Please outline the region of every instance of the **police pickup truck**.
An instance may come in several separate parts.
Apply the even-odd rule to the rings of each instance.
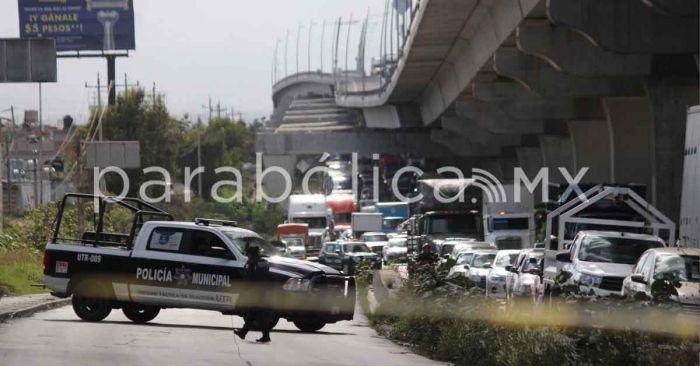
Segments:
[[[44,284],[57,297],[72,297],[73,310],[81,319],[94,322],[103,320],[115,309],[121,309],[128,319],[138,323],[145,323],[154,319],[162,308],[191,308],[218,311],[228,315],[240,315],[247,306],[263,303],[268,304],[276,319],[283,318],[293,322],[300,331],[311,332],[319,330],[327,323],[353,319],[355,303],[355,279],[329,267],[305,261],[277,256],[277,248],[254,232],[237,227],[234,222],[204,219],[187,222],[172,221],[172,216],[154,206],[138,200],[68,193],[61,202],[53,228],[53,238],[44,251]],[[247,281],[243,274],[247,259],[244,253],[248,246],[257,246],[270,265],[270,272],[266,281]],[[132,213],[130,233],[107,232],[116,224],[108,217],[117,208]],[[94,231],[75,230],[84,225],[68,219],[67,211],[95,210]],[[256,294],[266,299],[253,298],[248,294]],[[85,218],[85,213],[76,216]]]

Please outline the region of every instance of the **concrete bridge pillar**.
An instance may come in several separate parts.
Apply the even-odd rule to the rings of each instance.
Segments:
[[[581,183],[609,183],[611,179],[610,169],[611,165],[610,139],[610,131],[606,120],[576,120],[568,122],[569,133],[573,149],[573,169],[570,173],[575,176],[579,170],[585,167],[589,168],[588,172]]]
[[[555,135],[541,135],[539,138],[540,147],[542,152],[543,166],[548,168],[550,180],[555,183],[566,183],[565,179],[558,170],[559,167],[565,168],[574,175],[573,152],[573,147],[569,138]]]
[[[655,151],[654,168],[654,204],[674,221],[679,217],[682,186],[683,155],[686,127],[687,107],[697,104],[700,97],[699,93],[698,76],[691,77],[679,76],[658,76],[650,77],[647,81],[647,88],[651,105],[653,120],[653,131]]]
[[[539,147],[519,147],[515,149],[516,151],[518,166],[522,169],[529,179],[533,179],[539,172],[543,165],[542,153]]]
[[[649,99],[645,97],[617,97],[613,98],[604,98],[604,103],[611,139],[611,182],[624,184],[633,183],[645,184],[648,188],[652,187],[652,177],[654,153],[653,148],[653,120]]]

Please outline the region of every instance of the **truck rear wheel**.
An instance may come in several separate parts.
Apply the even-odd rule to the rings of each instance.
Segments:
[[[72,300],[72,306],[77,316],[83,320],[91,322],[98,322],[106,318],[111,312],[112,308],[110,302],[102,292],[100,283],[95,281],[81,281],[78,285],[74,292]]]
[[[320,320],[312,319],[305,319],[301,320],[297,320],[293,321],[294,325],[301,331],[305,333],[312,333],[318,331],[324,327],[326,323]]]
[[[132,304],[125,306],[122,310],[125,316],[132,321],[139,324],[144,324],[156,318],[159,313],[160,308],[151,306],[143,305]]]

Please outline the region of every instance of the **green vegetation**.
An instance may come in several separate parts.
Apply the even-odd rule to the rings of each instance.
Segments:
[[[528,302],[510,306],[485,299],[482,290],[463,280],[446,280],[438,270],[426,269],[405,283],[393,302],[381,304],[369,317],[372,324],[381,334],[412,347],[415,351],[431,358],[459,365],[659,365],[698,365],[698,332],[692,317],[676,319],[677,311],[654,313],[650,304],[596,299],[590,301],[569,299],[551,308],[533,308]]]
[[[103,139],[116,141],[139,140],[142,167],[158,166],[167,169],[174,183],[172,201],[161,205],[179,220],[191,220],[198,216],[239,221],[239,225],[269,237],[273,236],[277,225],[284,220],[284,214],[277,205],[255,202],[253,193],[254,185],[251,174],[243,171],[244,164],[255,162],[254,144],[255,134],[262,124],[256,121],[250,124],[225,118],[216,118],[206,125],[189,121],[187,116],[181,119],[171,116],[160,98],[155,101],[147,100],[142,89],[119,95],[116,106],[107,109],[102,118]],[[29,285],[42,281],[42,252],[51,235],[51,225],[55,217],[57,207],[55,203],[26,213],[24,217],[6,218],[4,234],[0,235],[0,292],[11,294],[26,294],[42,291]],[[215,174],[214,169],[228,166],[241,170],[244,177],[241,202],[219,203],[211,200],[210,191],[216,181],[235,180],[231,174]],[[197,168],[197,144],[201,141],[202,166],[206,169],[202,177],[202,198],[193,193],[191,202],[185,204],[183,186],[185,167]],[[66,152],[66,172],[71,171],[77,159],[78,144],[96,135],[99,111],[93,110],[92,123],[80,127]],[[163,176],[155,173],[144,174],[142,169],[126,169],[130,182],[128,196],[137,197],[142,183],[151,180],[164,180]],[[105,230],[128,232],[130,213],[113,211],[107,218]],[[74,208],[65,212],[61,236],[76,237],[78,225],[77,213]],[[90,191],[92,186],[92,173],[86,171],[71,178],[81,191]],[[115,175],[107,175],[106,186],[108,192],[122,192],[122,181]],[[233,187],[223,186],[217,191],[220,197],[230,197],[234,195]],[[163,191],[163,187],[155,186],[147,193],[152,197],[158,197]],[[194,178],[191,189],[195,193],[199,191],[198,180]]]

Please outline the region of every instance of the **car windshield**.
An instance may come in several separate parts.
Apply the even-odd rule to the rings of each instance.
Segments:
[[[531,269],[539,269],[541,266],[542,259],[543,255],[539,255],[537,256],[532,256],[528,257],[524,260],[522,265],[521,270],[522,273],[526,273]]]
[[[312,229],[322,229],[326,228],[326,218],[324,217],[298,217],[293,219],[293,223],[308,224],[309,228]]]
[[[371,251],[367,245],[355,243],[356,244],[344,244],[343,247],[343,251],[346,253],[371,253]]]
[[[690,256],[670,254],[657,257],[654,273],[654,279],[665,279],[683,282],[700,282],[700,256]]]
[[[230,231],[222,230],[225,236],[229,238],[233,244],[237,246],[239,250],[243,253],[245,253],[247,248],[252,247],[256,247],[260,248],[260,252],[261,256],[275,256],[280,254],[280,250],[276,247],[270,243],[265,240],[258,237],[249,237],[237,235],[236,233]]]
[[[466,233],[477,232],[476,221],[474,217],[466,213],[464,214],[436,215],[426,217],[425,232],[428,234],[439,234],[462,233]]]
[[[299,238],[288,238],[281,241],[288,247],[297,246],[304,246],[304,242],[303,239]]]
[[[373,234],[369,235],[363,236],[363,241],[368,242],[378,242],[387,241],[388,239],[386,234]]]
[[[407,247],[407,240],[405,239],[392,239],[388,242],[388,246],[391,247],[397,248],[399,247],[403,247],[403,248]]]
[[[651,248],[656,248],[664,246],[660,242],[651,240],[644,240],[620,237],[608,237],[589,235],[584,238],[578,253],[578,259],[582,261],[589,262],[617,263],[622,264],[635,264],[643,252]]]
[[[488,265],[492,264],[497,254],[493,253],[488,253],[490,254],[475,254],[472,260],[471,266],[477,268],[483,268],[487,265]]]
[[[457,265],[461,265],[468,264],[471,260],[473,256],[473,253],[461,253],[457,258],[456,263]]]
[[[494,266],[495,267],[500,267],[504,268],[509,265],[513,265],[518,256],[518,253],[512,253],[508,254],[502,254],[498,255],[495,261]]]

